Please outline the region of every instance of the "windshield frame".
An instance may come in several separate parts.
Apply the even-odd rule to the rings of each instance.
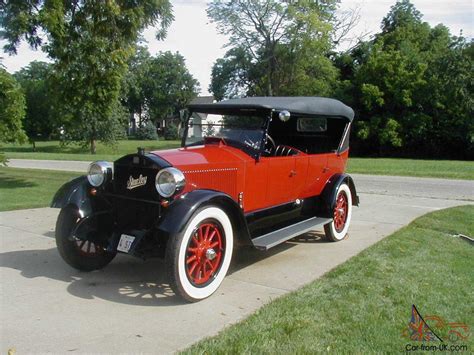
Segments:
[[[240,150],[241,150],[253,158],[258,162],[264,150],[267,139],[269,127],[274,110],[272,109],[264,113],[256,114],[254,112],[253,116],[262,117],[264,121],[262,128],[263,131],[261,143],[259,148],[255,150],[250,149],[246,149],[244,144],[236,146],[237,145],[231,145]],[[201,145],[201,142],[186,144],[186,139],[188,135],[189,125],[189,121],[194,113],[208,113],[195,110],[189,110],[188,114],[184,122],[184,127],[183,134],[181,140],[181,147],[184,148]],[[213,114],[219,114],[224,115],[228,113],[223,111],[224,112],[218,113],[213,112]]]

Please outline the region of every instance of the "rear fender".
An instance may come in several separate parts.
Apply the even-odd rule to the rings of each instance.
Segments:
[[[205,206],[212,205],[219,207],[226,212],[233,226],[235,242],[241,245],[251,245],[251,239],[243,213],[237,203],[228,195],[224,193],[211,190],[194,190],[176,199],[167,209],[158,227],[161,232],[166,234],[170,237],[183,233],[187,225],[196,211]]]
[[[321,195],[321,202],[322,204],[320,213],[322,217],[332,218],[336,202],[337,192],[341,184],[345,183],[348,185],[351,192],[352,204],[359,207],[359,198],[357,194],[354,182],[351,176],[347,174],[334,174],[328,181]]]

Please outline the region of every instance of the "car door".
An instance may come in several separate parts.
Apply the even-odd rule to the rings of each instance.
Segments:
[[[293,201],[297,198],[304,184],[304,178],[307,159],[301,159],[297,156],[284,156],[282,157],[262,157],[260,163],[267,165],[266,205],[269,207],[286,203]]]

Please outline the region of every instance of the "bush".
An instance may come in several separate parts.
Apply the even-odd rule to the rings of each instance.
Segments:
[[[140,127],[136,130],[136,138],[140,140],[158,140],[159,138],[157,133],[156,126],[151,122],[147,122],[146,124]]]
[[[174,124],[171,123],[165,128],[164,135],[165,140],[175,140],[179,139],[179,131],[178,127]]]
[[[8,161],[4,153],[0,153],[0,166],[7,166]]]

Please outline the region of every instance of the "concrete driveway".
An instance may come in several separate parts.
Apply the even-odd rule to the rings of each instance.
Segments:
[[[235,257],[231,271],[215,295],[197,304],[185,304],[175,297],[168,287],[163,264],[159,259],[145,262],[120,254],[106,269],[91,273],[78,272],[67,266],[60,258],[55,248],[54,227],[58,211],[47,208],[0,213],[1,336],[0,352],[4,353],[12,347],[19,353],[36,352],[77,353],[169,353],[184,348],[205,337],[213,335],[223,328],[244,318],[266,303],[315,279],[424,213],[461,204],[474,203],[474,182],[449,180],[367,176],[356,175],[356,182],[361,200],[361,207],[355,208],[349,239],[339,243],[326,243],[318,232],[308,234],[276,247],[269,252],[247,251]]]

